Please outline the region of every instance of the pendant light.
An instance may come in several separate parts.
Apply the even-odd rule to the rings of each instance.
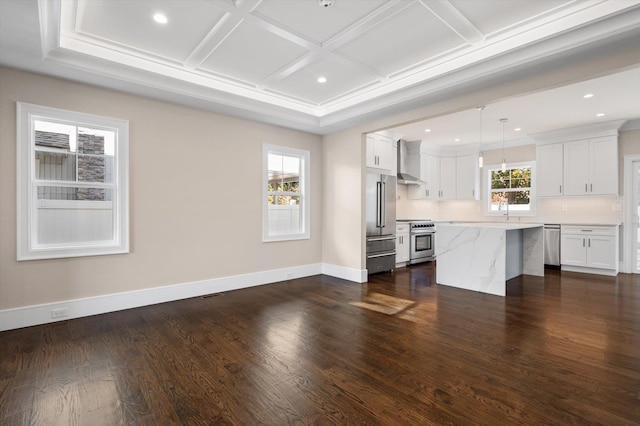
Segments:
[[[480,149],[482,149],[483,139],[483,112],[486,107],[487,106],[480,106],[476,108],[476,109],[480,111]],[[479,168],[483,168],[484,162],[483,154],[481,151],[479,154],[478,160],[478,164]]]
[[[505,131],[505,125],[508,120],[507,118],[502,118],[499,120],[502,124],[502,171],[505,172],[506,170],[506,161],[504,153],[505,139],[504,133]]]

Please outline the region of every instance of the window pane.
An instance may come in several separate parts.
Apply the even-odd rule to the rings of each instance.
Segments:
[[[509,181],[507,180],[495,180],[497,181],[492,181],[492,189],[499,189],[508,188],[509,186]]]
[[[277,196],[277,204],[272,204],[269,199],[268,212],[268,222],[269,230],[271,235],[281,235],[298,233],[302,231],[301,226],[301,215],[302,211],[300,207],[300,197],[288,196]]]
[[[504,210],[506,211],[506,206],[508,198],[506,192],[491,192],[491,211],[495,211]]]
[[[518,191],[512,193],[513,195],[512,199],[513,198],[510,202],[510,204],[530,204],[530,191]]]
[[[34,120],[35,132],[35,143],[36,147],[42,147],[58,149],[62,151],[71,152],[76,152],[76,127],[71,125],[61,124],[39,120]]]
[[[95,154],[113,156],[115,147],[115,132],[106,130],[93,129],[79,126],[77,138],[78,152],[86,154]]]
[[[91,182],[111,183],[113,175],[113,157],[80,155],[78,155],[78,162],[77,166],[78,170],[78,181]]]
[[[300,177],[300,167],[301,159],[297,157],[286,156],[282,155],[270,154],[268,156],[268,186],[267,190],[270,192],[276,191],[283,192],[300,192],[300,187],[299,183]]]
[[[509,170],[503,171],[499,170],[495,170],[491,172],[491,185],[492,189],[510,188],[510,175]]]
[[[112,197],[112,190],[104,188],[71,187],[48,186],[38,186],[37,191],[37,200],[70,200],[81,201],[85,200],[90,201],[111,201]]]
[[[57,244],[82,243],[113,240],[113,204],[109,201],[80,201],[52,199],[48,200],[39,200],[36,210],[37,218],[37,224],[36,244]],[[71,188],[58,188],[68,190]]]
[[[76,177],[76,155],[66,152],[57,153],[55,152],[47,152],[37,151],[35,154],[35,178],[45,180],[75,181]]]

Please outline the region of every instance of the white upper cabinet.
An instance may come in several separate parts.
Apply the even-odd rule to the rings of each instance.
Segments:
[[[409,189],[410,197],[413,199],[430,199],[437,200],[440,196],[440,158],[429,154],[419,154],[419,170],[415,170],[416,174],[426,183],[418,186],[412,185]]]
[[[461,199],[479,199],[479,181],[478,154],[462,155],[440,156],[429,153],[419,152],[418,147],[421,145],[414,145],[408,152],[408,172],[418,177],[426,183],[421,185],[411,185],[408,189],[408,199],[417,199],[446,200]]]
[[[589,142],[586,140],[564,143],[564,150],[563,172],[564,186],[564,195],[588,195],[589,173]]]
[[[598,195],[604,195],[609,194],[618,195],[619,191],[618,176],[618,142],[617,137],[602,137],[604,138],[591,139],[589,142],[590,164],[589,168],[590,178],[590,188],[591,194]]]
[[[574,142],[564,143],[564,195],[618,195],[618,145],[616,137],[604,137]]]
[[[456,157],[442,157],[440,160],[440,188],[439,199],[444,200],[451,199],[455,199],[457,194],[457,170]]]
[[[536,150],[537,174],[537,196],[612,195],[618,195],[619,190],[618,179],[618,141],[617,130],[623,122],[619,121],[580,128],[556,131],[538,135],[538,144]]]
[[[478,157],[475,155],[468,155],[464,156],[456,157],[456,191],[457,199],[479,199],[479,180]]]
[[[422,160],[423,164],[426,164],[426,170],[425,179],[422,179],[427,182],[426,189],[426,198],[431,199],[439,199],[439,194],[441,178],[440,174],[441,170],[440,162],[440,158],[432,155],[422,154]]]
[[[563,194],[563,144],[538,145],[536,152],[537,158],[537,192],[538,196],[557,196]]]
[[[376,133],[366,135],[366,167],[371,168],[380,169],[381,173],[386,174],[391,174],[395,175],[395,169],[396,157],[392,138],[388,136]]]

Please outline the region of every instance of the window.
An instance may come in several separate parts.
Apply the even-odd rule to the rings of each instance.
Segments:
[[[533,185],[535,168],[534,163],[517,163],[506,165],[506,169],[503,171],[501,166],[497,166],[487,167],[487,175],[488,189],[487,206],[489,215],[509,215],[518,216],[531,215],[535,214],[535,193]]]
[[[17,175],[18,188],[17,193],[17,260],[25,260],[123,253],[129,252],[128,221],[128,122],[104,117],[17,102],[17,150],[18,154]]]
[[[310,238],[309,225],[309,151],[265,144],[263,150],[263,242],[302,239]]]

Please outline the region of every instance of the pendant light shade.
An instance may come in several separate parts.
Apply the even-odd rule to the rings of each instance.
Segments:
[[[507,118],[501,118],[500,121],[502,124],[502,171],[505,172],[506,170],[506,161],[504,153],[505,139],[505,125],[508,120]]]
[[[480,148],[482,148],[483,140],[483,112],[486,107],[484,106],[480,106],[476,108],[476,109],[480,111]],[[484,164],[484,160],[482,151],[479,153],[478,162],[478,166],[479,168],[483,168]]]

